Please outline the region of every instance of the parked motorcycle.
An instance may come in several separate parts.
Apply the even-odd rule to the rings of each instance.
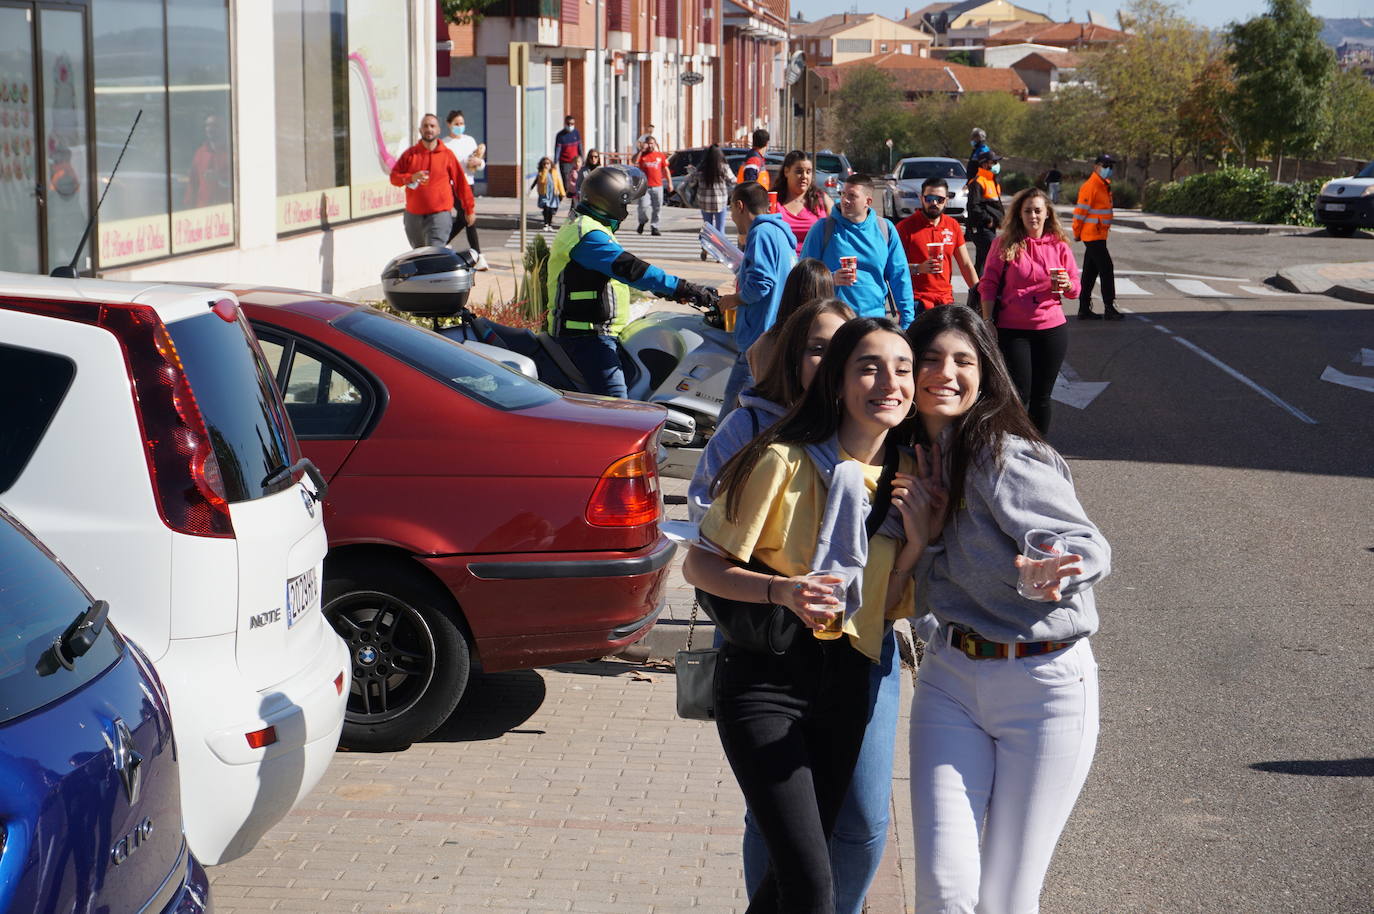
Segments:
[[[659,443],[664,447],[658,472],[667,477],[691,478],[706,444],[716,429],[728,377],[738,354],[733,335],[727,331],[716,298],[692,314],[673,311],[654,311],[632,321],[616,338],[629,398],[663,405],[668,413]],[[512,356],[497,359],[560,390],[587,392],[579,372],[556,339],[546,333],[503,325],[472,313],[466,306],[476,260],[467,252],[438,248],[420,248],[395,257],[382,272],[382,288],[387,299],[396,309],[421,317],[457,317],[458,322],[437,332],[463,343],[499,348]]]

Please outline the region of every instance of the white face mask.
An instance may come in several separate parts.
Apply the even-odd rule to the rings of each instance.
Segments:
[[[452,135],[457,136],[462,136],[465,132],[465,125],[457,125],[450,128]]]
[[[1109,179],[1112,175],[1113,169],[1109,166],[1102,166],[1102,177],[1105,179]]]
[[[995,175],[1000,174],[1000,163],[993,163],[990,167],[990,171]]]

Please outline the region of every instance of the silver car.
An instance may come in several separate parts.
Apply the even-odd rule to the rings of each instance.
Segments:
[[[921,186],[927,178],[937,177],[946,179],[950,197],[943,212],[962,221],[967,204],[967,175],[964,164],[957,159],[940,157],[911,157],[899,160],[887,182],[883,205],[885,214],[894,221],[902,219],[921,208]]]

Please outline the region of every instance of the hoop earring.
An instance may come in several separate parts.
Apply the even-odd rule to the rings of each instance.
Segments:
[[[913,402],[911,408],[909,412],[905,418],[910,419],[914,417],[917,413],[917,407],[913,399]]]

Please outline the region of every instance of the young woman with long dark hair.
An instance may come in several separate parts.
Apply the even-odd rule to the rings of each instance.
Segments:
[[[1051,394],[1067,350],[1068,330],[1062,304],[1064,297],[1076,298],[1079,290],[1079,272],[1071,247],[1045,192],[1033,186],[1020,192],[1011,200],[1009,215],[998,237],[992,243],[979,286],[979,298],[985,319],[996,319],[998,345],[1021,400],[1040,434],[1047,435],[1052,414]]]
[[[1066,462],[1043,440],[1024,411],[986,323],[968,307],[953,305],[924,312],[907,331],[917,363],[915,391],[917,452],[940,453],[948,496],[939,540],[921,558],[916,575],[918,612],[931,612],[938,625],[922,663],[911,714],[911,782],[916,854],[917,914],[1037,911],[1044,874],[1091,765],[1099,726],[1097,668],[1088,641],[1099,625],[1092,587],[1109,573],[1110,546],[1079,504]],[[1041,530],[1060,537],[1052,558],[1038,562],[1040,579],[1026,597],[1017,588],[1025,540],[1043,542]]]
[[[723,153],[718,144],[712,144],[705,152],[700,166],[692,170],[684,183],[695,192],[695,199],[704,223],[712,226],[724,233],[726,212],[731,192],[737,181],[729,169]],[[709,256],[704,248],[701,252],[701,259],[706,260]]]
[[[716,682],[716,720],[722,743],[768,850],[769,865],[750,900],[749,913],[834,914],[835,902],[829,840],[864,739],[868,718],[870,668],[880,659],[890,620],[911,613],[910,575],[929,537],[928,516],[916,484],[894,484],[887,518],[870,540],[864,527],[868,502],[891,455],[888,438],[911,413],[911,350],[897,326],[886,319],[854,319],[836,331],[809,387],[792,408],[726,463],[714,484],[714,500],[701,523],[701,543],[690,550],[684,569],[687,580],[705,592],[730,600],[758,602],[759,613],[784,606],[791,621],[790,641],[781,653],[752,650],[728,641],[722,646]],[[811,637],[843,609],[842,633],[832,641]],[[917,464],[904,452],[897,465],[909,480]]]
[[[831,202],[826,193],[815,183],[814,166],[807,154],[800,150],[792,150],[785,157],[779,171],[780,179],[777,198],[780,214],[798,239],[798,253],[811,225],[831,212]]]

